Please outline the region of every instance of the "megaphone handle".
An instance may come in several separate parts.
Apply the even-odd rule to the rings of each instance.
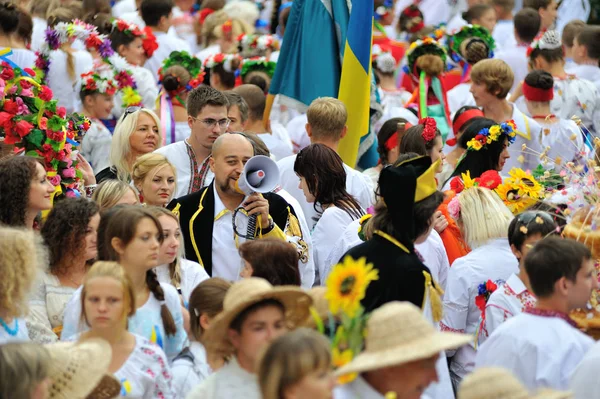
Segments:
[[[246,238],[248,240],[252,240],[255,238],[256,232],[257,219],[258,215],[251,215],[248,220],[248,224]]]

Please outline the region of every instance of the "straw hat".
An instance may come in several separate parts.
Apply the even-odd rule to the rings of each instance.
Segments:
[[[469,342],[472,338],[465,334],[438,332],[423,316],[420,309],[411,303],[398,301],[388,303],[373,311],[367,323],[367,329],[365,350],[349,363],[337,370],[336,375],[340,376],[351,373],[359,373],[403,364],[418,360],[430,358],[443,350],[457,348]]]
[[[100,339],[89,339],[81,343],[63,342],[47,345],[46,347],[51,357],[49,375],[52,381],[52,385],[49,390],[49,399],[79,399],[84,398],[98,386],[107,371],[112,355],[111,345]]]
[[[281,302],[285,309],[286,324],[290,330],[305,322],[310,313],[309,308],[312,304],[312,298],[299,287],[293,286],[282,286],[274,287],[268,282],[261,278],[248,278],[235,283],[231,287],[224,298],[223,311],[214,318],[206,332],[207,350],[215,351],[222,355],[228,355],[234,351],[229,341],[227,332],[233,320],[243,311],[254,304],[270,298]]]
[[[465,377],[459,387],[458,392],[457,399],[528,399],[529,395],[528,391],[514,375],[509,371],[503,368],[495,367],[477,369],[472,373]]]
[[[86,399],[111,399],[116,397],[120,394],[121,390],[121,385],[120,381],[116,379],[113,375],[105,374],[102,378],[99,384],[94,388],[92,392],[87,395]]]
[[[574,397],[572,393],[570,392],[562,391],[558,391],[547,389],[543,389],[538,391],[536,395],[530,397],[532,398],[529,399],[573,399]]]

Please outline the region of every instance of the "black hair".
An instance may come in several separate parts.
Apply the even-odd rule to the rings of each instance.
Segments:
[[[223,64],[217,64],[212,68],[208,68],[211,74],[215,74],[219,76],[221,84],[228,90],[234,89],[236,81],[236,75],[233,71],[237,70],[240,66],[240,60],[237,58],[232,58],[231,64],[232,72],[225,71]]]
[[[229,328],[234,330],[240,333],[243,325],[246,319],[254,312],[267,307],[278,307],[285,314],[285,308],[282,302],[276,299],[269,298],[255,303],[246,308],[242,311],[234,318],[230,324]]]
[[[9,1],[2,1],[0,4],[0,28],[4,34],[8,35],[16,32],[19,24],[19,16],[20,12],[16,5],[15,5]]]
[[[547,212],[532,210],[528,210],[517,215],[511,222],[508,229],[508,239],[509,245],[513,246],[521,252],[523,244],[527,238],[539,234],[544,238],[550,234],[556,233],[557,226],[554,221],[552,216]]]
[[[444,193],[437,191],[431,195],[420,201],[414,204],[413,215],[414,238],[417,238],[425,234],[429,229],[431,225],[433,215],[444,200]]]
[[[424,128],[424,124],[418,124],[407,129],[400,143],[400,153],[406,153],[410,152],[415,153],[421,156],[429,156],[432,149],[436,141],[436,138],[441,137],[441,132],[436,127],[435,138],[426,142],[422,136]]]
[[[556,237],[547,237],[538,242],[530,251],[525,258],[525,269],[529,278],[533,293],[539,298],[550,297],[554,292],[554,286],[557,281],[564,277],[570,281],[575,282],[577,274],[581,268],[584,261],[591,259],[592,255],[589,249],[583,244],[573,240]]]
[[[346,191],[346,181],[347,177],[343,162],[341,158],[335,151],[323,144],[312,144],[300,151],[297,156],[294,165],[294,172],[301,177],[305,178],[308,189],[315,198],[314,204],[314,208],[318,215],[316,221],[322,215],[323,211],[317,207],[325,205],[333,205],[345,211],[348,215],[354,219],[360,218],[364,213],[355,198]]]
[[[539,32],[541,25],[541,17],[537,11],[530,8],[524,8],[515,14],[513,19],[516,32],[519,38],[523,41],[527,43],[531,43]]]
[[[377,150],[381,160],[382,164],[385,165],[389,163],[388,157],[387,156],[388,150],[386,147],[386,142],[392,135],[398,131],[398,123],[407,123],[407,120],[403,118],[391,118],[384,123],[377,134],[378,143]]]
[[[90,14],[85,18],[85,22],[94,26],[97,28],[98,33],[110,36],[113,31],[113,26],[112,21],[113,17],[107,13],[97,13],[95,14]],[[114,43],[112,43],[112,37],[111,39],[111,46],[114,50]],[[119,29],[114,29],[117,31]]]
[[[534,88],[545,90],[549,90],[553,89],[554,83],[553,78],[551,74],[545,71],[541,70],[535,70],[526,75],[524,81],[528,85]]]
[[[151,26],[157,26],[159,23],[162,17],[167,17],[171,14],[174,4],[172,0],[143,0],[140,7],[140,14],[146,25]]]
[[[564,50],[562,46],[554,49],[546,49],[536,48],[531,51],[529,58],[532,62],[539,57],[542,57],[547,63],[553,63],[564,60]]]
[[[471,110],[477,110],[480,108],[476,106],[464,105],[466,106],[463,106],[457,110],[452,121],[453,126],[454,125],[460,116],[465,112]],[[475,117],[468,120],[461,126],[460,130],[464,132],[468,125],[473,121],[477,119],[483,117]],[[456,136],[460,132],[454,132]],[[461,147],[466,149],[466,145],[465,147]]]

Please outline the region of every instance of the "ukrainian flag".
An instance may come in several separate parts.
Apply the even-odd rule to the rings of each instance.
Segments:
[[[361,138],[369,133],[371,76],[371,52],[373,17],[373,10],[374,4],[373,0],[353,0],[346,38],[338,98],[345,104],[348,112],[348,131],[345,137],[341,140],[338,150],[339,154],[347,165],[354,167],[357,161],[358,151]]]

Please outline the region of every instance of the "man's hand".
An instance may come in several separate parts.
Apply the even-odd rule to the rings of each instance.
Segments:
[[[267,228],[269,225],[269,204],[267,200],[259,193],[253,193],[244,203],[244,208],[248,213],[249,216],[254,215],[260,215],[260,222],[263,229]]]

